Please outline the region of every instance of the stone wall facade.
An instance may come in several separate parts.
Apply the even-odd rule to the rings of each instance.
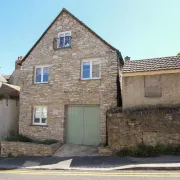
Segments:
[[[159,143],[167,145],[180,145],[180,123],[179,119],[180,115],[180,108],[172,109],[154,109],[148,108],[144,110],[138,110],[123,112],[110,112],[107,114],[108,140],[108,144],[111,150],[117,151],[125,147],[130,148],[135,148],[137,144],[143,143],[149,145],[155,145]]]
[[[64,142],[66,141],[65,135],[66,119],[66,115],[65,106],[72,105],[100,105],[100,139],[101,143],[105,143],[106,139],[106,111],[112,107],[117,106],[117,86],[116,81],[118,72],[117,67],[117,55],[116,51],[112,49],[70,15],[64,11],[28,56],[22,64],[21,77],[20,108],[19,133],[37,139],[55,139]],[[81,80],[81,64],[83,60],[90,59],[98,58],[100,62],[100,68],[101,78],[97,80]],[[48,117],[47,126],[36,126],[32,125],[32,108],[39,105],[48,106]],[[49,84],[34,84],[34,68],[38,65],[50,65]],[[53,48],[53,40],[57,37],[59,32],[71,31],[72,40],[70,48],[67,48],[55,50]]]
[[[152,75],[140,76],[136,76],[122,77],[122,95],[123,107],[124,109],[138,107],[142,107],[156,105],[168,106],[173,105],[180,104],[180,80],[179,82],[180,77],[180,73],[173,73],[169,74]]]
[[[15,69],[10,77],[9,82],[11,84],[18,86],[20,86],[20,81],[21,69],[16,69],[18,70]]]
[[[7,99],[3,98],[5,99],[0,99],[0,140],[2,140],[13,134],[14,135],[18,134],[18,129],[19,111],[18,100],[14,99]]]
[[[23,142],[16,142],[2,141],[1,144],[1,157],[16,156],[52,156],[57,149],[61,146],[61,144],[60,142],[50,145],[37,144],[33,143]]]

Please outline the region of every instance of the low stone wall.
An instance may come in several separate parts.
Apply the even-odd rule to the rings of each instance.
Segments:
[[[108,140],[108,145],[111,150],[117,151],[125,147],[133,149],[138,144],[143,143],[149,145],[156,145],[157,143],[175,145],[180,145],[180,108],[171,109],[167,108],[148,108],[141,110],[135,110],[119,111],[121,110],[115,111],[112,110],[107,113],[107,118]]]
[[[16,142],[2,141],[1,144],[1,157],[16,156],[52,156],[57,149],[61,146],[61,144],[60,142],[50,145],[38,144],[26,142]]]

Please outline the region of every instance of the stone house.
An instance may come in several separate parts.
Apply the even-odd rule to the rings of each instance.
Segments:
[[[106,112],[107,110],[120,104],[119,99],[120,95],[118,89],[120,89],[119,75],[119,71],[122,67],[123,61],[121,54],[118,50],[109,44],[73,15],[64,8],[39,39],[19,63],[22,67],[19,69],[20,75],[20,84],[21,88],[20,97],[20,106],[19,133],[23,134],[30,137],[38,139],[56,139],[65,143],[69,143],[91,145],[96,145],[106,143]]]
[[[19,86],[15,86],[7,83],[7,81],[1,74],[0,77],[0,140],[1,140],[9,136],[9,135],[18,133],[18,128],[19,110],[19,94],[20,88]]]
[[[176,106],[180,104],[180,80],[179,82],[180,76],[180,56],[173,56],[169,57],[163,57],[150,59],[138,60],[132,60],[126,59],[123,67],[122,78],[122,95],[123,107],[124,109],[129,108],[134,108],[150,106]]]

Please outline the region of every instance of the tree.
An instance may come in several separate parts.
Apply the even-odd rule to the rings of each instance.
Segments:
[[[180,56],[180,52],[176,55]]]

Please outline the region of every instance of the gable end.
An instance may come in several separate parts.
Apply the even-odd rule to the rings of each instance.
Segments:
[[[22,64],[33,50],[36,46],[41,40],[47,32],[53,25],[56,21],[62,14],[64,12],[65,12],[75,19],[77,21],[89,31],[99,39],[105,44],[113,50],[117,51],[118,52],[119,52],[116,48],[112,46],[107,42],[103,39],[90,28],[81,21],[67,10],[64,7],[62,10],[54,20],[45,31],[40,37],[37,41],[28,52],[24,57],[21,62],[20,64]]]

